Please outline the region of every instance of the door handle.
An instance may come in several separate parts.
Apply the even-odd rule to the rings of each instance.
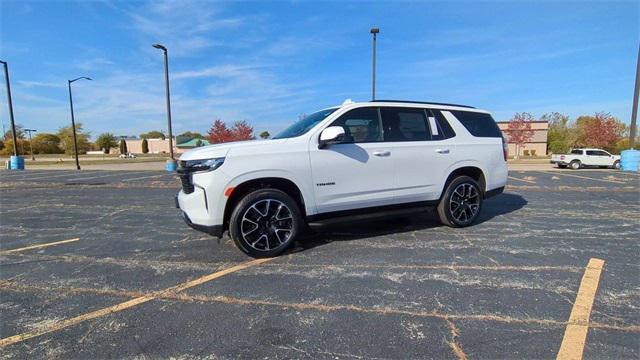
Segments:
[[[449,154],[450,152],[450,150],[448,149],[436,149],[435,151],[440,154]]]
[[[382,157],[386,157],[391,155],[390,151],[374,151],[372,154],[375,156]]]

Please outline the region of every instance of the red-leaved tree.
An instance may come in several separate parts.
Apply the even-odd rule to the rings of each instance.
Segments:
[[[235,122],[231,130],[227,127],[226,123],[219,119],[214,121],[214,122],[208,132],[207,131],[209,141],[213,144],[218,143],[232,142],[235,141],[252,140],[256,138],[253,135],[253,127],[244,121]]]
[[[519,157],[520,150],[525,144],[531,140],[534,134],[534,131],[531,126],[531,123],[534,119],[531,114],[524,112],[522,113],[516,113],[512,119],[511,119],[505,132],[508,138],[508,142],[516,144],[516,149],[515,158],[518,159]]]
[[[600,112],[595,114],[595,116],[587,121],[581,122],[584,137],[582,141],[586,147],[587,146],[598,148],[602,148],[610,151],[614,149],[616,144],[621,138],[625,128],[624,124],[608,113]]]

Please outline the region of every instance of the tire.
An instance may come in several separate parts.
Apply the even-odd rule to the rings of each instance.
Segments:
[[[564,169],[568,167],[567,166],[566,164],[558,164],[558,168]]]
[[[581,167],[581,162],[577,160],[575,160],[571,162],[569,166],[570,166],[571,169],[576,170],[580,169]]]
[[[234,209],[230,218],[229,233],[235,244],[239,249],[250,256],[258,258],[265,257],[274,257],[286,251],[294,242],[297,235],[302,228],[302,219],[298,205],[288,194],[276,189],[261,189],[249,193],[238,202]]]
[[[452,227],[466,227],[472,225],[477,219],[482,209],[483,199],[484,195],[477,182],[473,179],[467,176],[458,176],[449,183],[437,207],[437,211],[440,221],[445,225]],[[456,203],[461,204],[455,208]],[[460,206],[464,206],[460,212]]]
[[[616,160],[613,165],[612,167],[613,169],[617,169],[619,170],[621,166],[620,165],[620,161],[618,160]]]

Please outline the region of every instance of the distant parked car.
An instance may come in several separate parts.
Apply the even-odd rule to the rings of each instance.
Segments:
[[[575,170],[586,167],[602,167],[620,169],[620,155],[613,155],[606,151],[601,149],[583,148],[578,149],[572,149],[569,154],[557,154],[552,155],[550,163],[555,164],[560,168],[565,168],[569,167]]]
[[[126,153],[128,154],[123,154],[119,155],[119,158],[136,158],[136,156],[135,155],[131,153]]]

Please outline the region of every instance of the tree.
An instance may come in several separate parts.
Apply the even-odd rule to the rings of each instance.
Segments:
[[[205,139],[207,138],[200,133],[196,132],[187,131],[179,135],[178,136],[178,137],[182,137],[190,139]]]
[[[626,130],[626,125],[608,113],[599,112],[592,116],[580,116],[576,121],[577,135],[576,146],[601,148],[612,152],[616,150],[616,146],[618,142],[623,136]]]
[[[28,140],[20,139],[22,138],[17,138],[18,144],[18,155],[23,155],[27,154],[30,148],[30,144]],[[13,155],[14,152],[13,141],[10,137],[10,139],[4,139],[4,148],[0,152],[0,154],[5,155]]]
[[[18,124],[15,125],[16,131],[16,138],[19,139],[25,139],[25,134],[23,130],[24,127],[22,125]],[[10,128],[9,130],[5,132],[3,137],[5,141],[6,140],[12,139],[12,131]]]
[[[264,131],[260,133],[259,136],[262,139],[267,139],[271,136],[269,132],[268,131]]]
[[[118,146],[118,143],[116,137],[111,133],[104,133],[99,136],[95,142],[95,145],[100,149],[104,151],[104,153],[108,154],[111,148]]]
[[[555,154],[568,152],[575,141],[575,130],[570,121],[569,117],[557,112],[551,112],[553,113],[543,115],[540,119],[542,121],[547,121],[549,125],[547,139],[547,151]]]
[[[60,139],[62,148],[66,154],[70,155],[74,153],[74,147],[72,130],[71,126],[67,126],[59,129],[57,135]],[[76,123],[76,130],[78,149],[78,154],[86,153],[91,147],[89,140],[90,132],[83,132],[82,123]]]
[[[508,142],[516,144],[516,149],[515,158],[518,159],[519,157],[520,148],[524,146],[524,144],[530,141],[534,134],[531,125],[531,121],[533,121],[533,116],[528,113],[525,112],[521,113],[516,113],[512,119],[511,119],[505,132],[508,137]]]
[[[123,139],[120,140],[119,148],[120,154],[126,154],[128,153],[127,149],[127,145],[125,140]]]
[[[219,119],[216,119],[212,125],[211,129],[208,132],[209,141],[214,144],[219,143],[231,142],[235,141],[252,140],[256,138],[253,135],[253,127],[249,125],[246,121],[236,121],[231,129],[227,127],[226,123]]]
[[[147,154],[149,151],[147,138],[143,139],[141,144],[142,152],[143,154]]]
[[[140,138],[145,139],[149,139],[160,138],[164,140],[166,138],[163,132],[154,130],[155,131],[148,131],[150,132],[139,134]]]
[[[48,133],[38,133],[33,137],[32,141],[33,149],[34,153],[39,154],[59,154],[63,152],[61,145],[61,139],[57,135]]]
[[[221,119],[216,119],[213,123],[211,128],[208,132],[208,137],[210,142],[215,144],[216,143],[223,143],[227,142],[234,141],[232,138],[233,136],[232,132],[227,127],[225,123]]]
[[[235,140],[233,141],[254,140],[256,136],[253,136],[253,127],[249,125],[246,121],[239,121],[234,123],[232,130]]]

